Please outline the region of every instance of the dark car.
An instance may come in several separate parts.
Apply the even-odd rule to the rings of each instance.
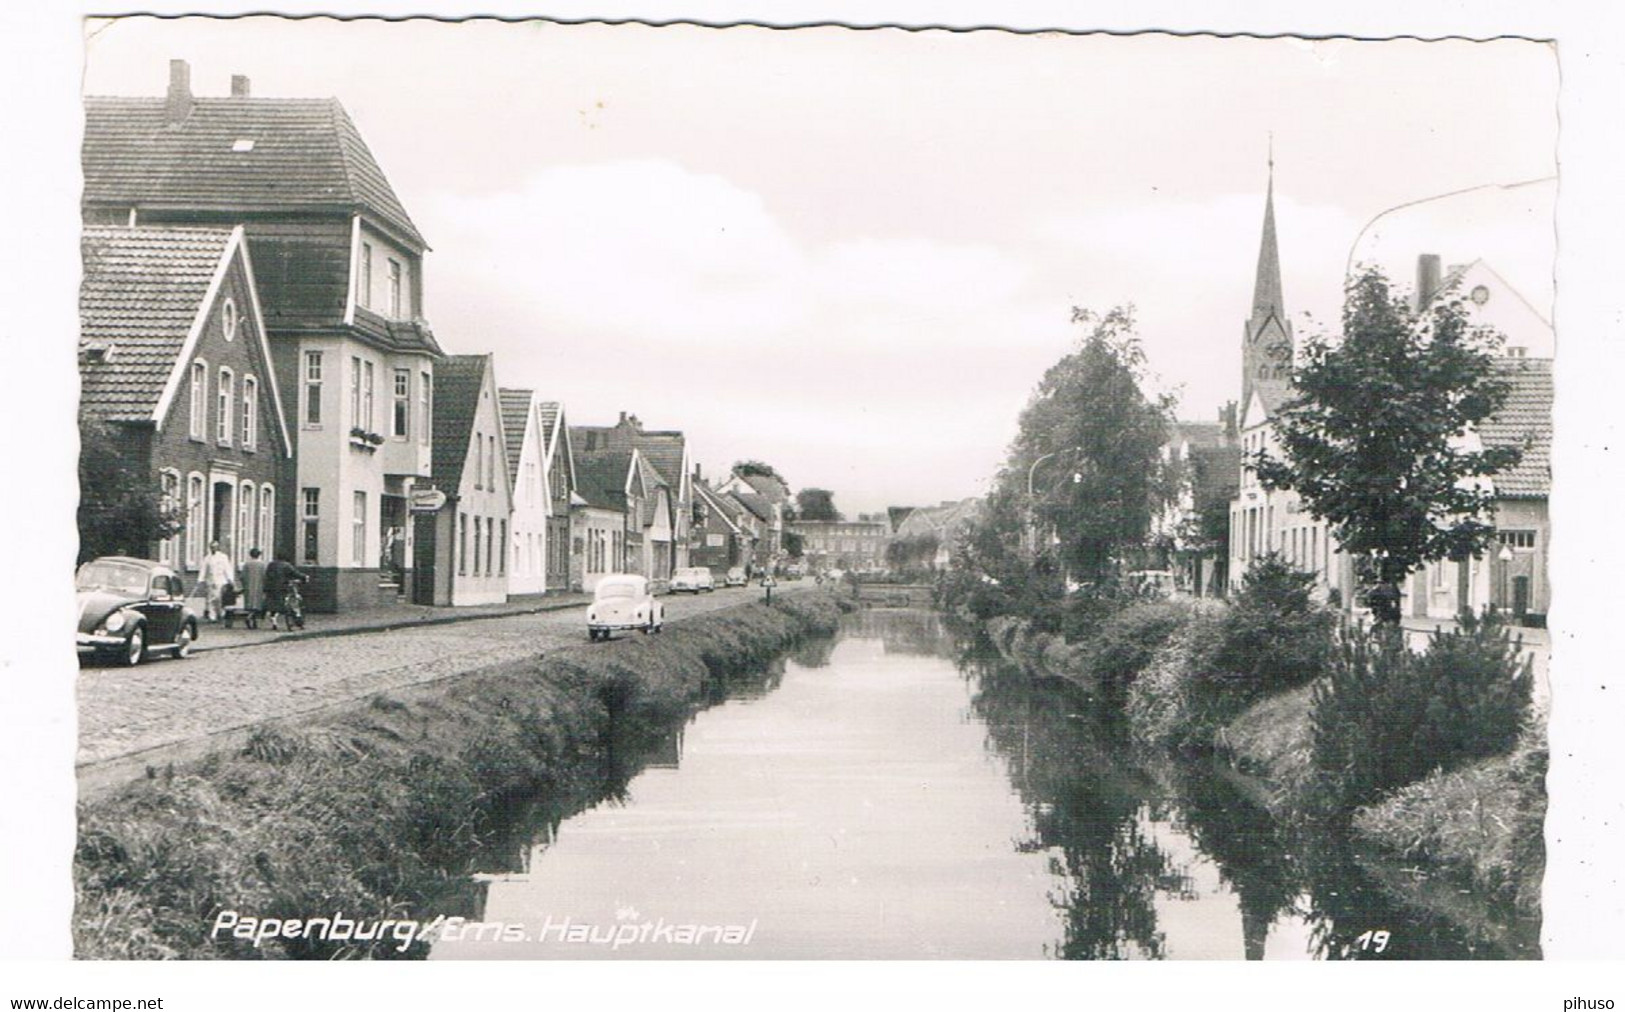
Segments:
[[[198,616],[185,605],[184,580],[168,566],[152,561],[126,557],[102,557],[81,565],[75,577],[79,615],[76,641],[79,655],[96,657],[129,666],[140,664],[149,654],[160,652],[182,658],[189,656],[198,633]]]

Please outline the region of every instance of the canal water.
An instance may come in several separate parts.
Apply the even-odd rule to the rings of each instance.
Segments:
[[[1033,958],[1103,959],[1513,958],[1539,956],[1528,936],[1487,922],[1472,929],[1393,901],[1335,841],[1296,854],[1272,819],[1219,771],[1132,763],[1119,734],[1067,688],[1037,683],[955,643],[934,613],[876,609],[847,617],[838,636],[811,642],[773,667],[717,689],[713,704],[678,726],[633,736],[605,776],[600,795],[572,813],[539,812],[518,839],[485,856],[466,886],[465,921],[449,925],[430,958]]]

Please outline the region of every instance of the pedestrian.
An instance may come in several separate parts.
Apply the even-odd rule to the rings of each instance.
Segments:
[[[1379,626],[1399,627],[1401,620],[1401,594],[1398,588],[1391,582],[1383,580],[1367,595],[1367,605],[1371,610],[1375,623]]]
[[[223,601],[225,588],[234,582],[233,567],[230,558],[220,548],[219,542],[210,543],[210,551],[203,561],[199,574],[199,588],[205,599],[205,620],[211,622],[218,621],[224,617]]]
[[[288,629],[303,627],[302,609],[297,603],[298,585],[307,579],[306,575],[283,558],[278,558],[267,566],[265,574],[265,597],[270,615],[271,629],[278,629],[279,617],[286,619]]]
[[[239,573],[241,588],[241,601],[246,613],[246,623],[249,629],[256,629],[266,609],[265,588],[267,565],[262,558],[262,551],[258,548],[254,548],[249,551],[250,559],[243,564]]]

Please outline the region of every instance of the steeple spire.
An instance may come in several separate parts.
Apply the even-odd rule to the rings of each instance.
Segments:
[[[1284,302],[1273,203],[1273,141],[1271,137],[1268,163],[1269,171],[1265,212],[1256,276],[1252,310],[1255,321],[1261,321],[1269,316],[1284,317]]]

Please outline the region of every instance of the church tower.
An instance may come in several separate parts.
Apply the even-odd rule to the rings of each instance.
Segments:
[[[1291,325],[1285,312],[1273,203],[1273,154],[1269,159],[1269,178],[1251,314],[1244,326],[1243,355],[1242,412],[1246,411],[1256,390],[1267,414],[1272,415],[1288,397],[1294,349]]]

